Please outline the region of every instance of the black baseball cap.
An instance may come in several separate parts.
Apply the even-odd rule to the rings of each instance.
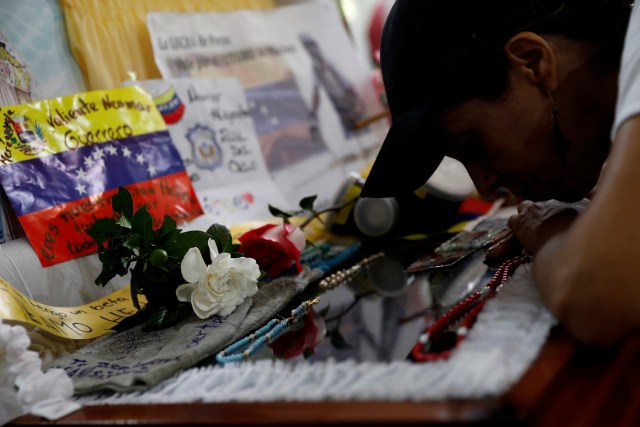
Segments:
[[[384,25],[380,47],[381,68],[392,124],[361,191],[361,197],[395,197],[412,193],[424,184],[437,168],[445,155],[443,131],[437,127],[437,117],[448,108],[474,97],[498,95],[504,87],[506,79],[506,69],[502,46],[508,38],[538,22],[562,11],[565,1],[557,0],[396,0]]]

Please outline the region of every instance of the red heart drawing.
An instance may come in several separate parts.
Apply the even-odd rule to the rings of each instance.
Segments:
[[[241,196],[245,201],[246,201],[251,204],[254,202],[254,197],[252,193],[246,193]]]

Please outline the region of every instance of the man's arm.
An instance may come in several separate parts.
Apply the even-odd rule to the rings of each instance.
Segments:
[[[589,208],[565,231],[560,232],[546,242],[537,252],[534,262],[534,274],[543,298],[561,323],[574,335],[585,342],[607,344],[613,343],[640,329],[640,116],[635,116],[624,123],[618,131],[607,166],[607,171]]]

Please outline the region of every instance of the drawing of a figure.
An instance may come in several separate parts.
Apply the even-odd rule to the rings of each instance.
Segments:
[[[339,116],[346,137],[348,137],[356,131],[356,124],[365,118],[366,112],[366,105],[355,89],[352,83],[347,80],[326,58],[322,52],[316,40],[311,37],[307,34],[300,34],[299,37],[302,43],[312,60],[314,73],[316,81],[314,88],[312,107],[312,111],[317,112],[320,100],[319,95],[319,91],[321,88],[325,90]]]

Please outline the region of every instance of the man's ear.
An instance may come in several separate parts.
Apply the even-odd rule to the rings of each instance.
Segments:
[[[556,89],[558,82],[557,60],[555,52],[551,46],[544,38],[537,34],[530,32],[520,32],[507,41],[504,46],[504,50],[510,70],[522,73],[531,83],[542,86],[545,91],[552,92]]]

